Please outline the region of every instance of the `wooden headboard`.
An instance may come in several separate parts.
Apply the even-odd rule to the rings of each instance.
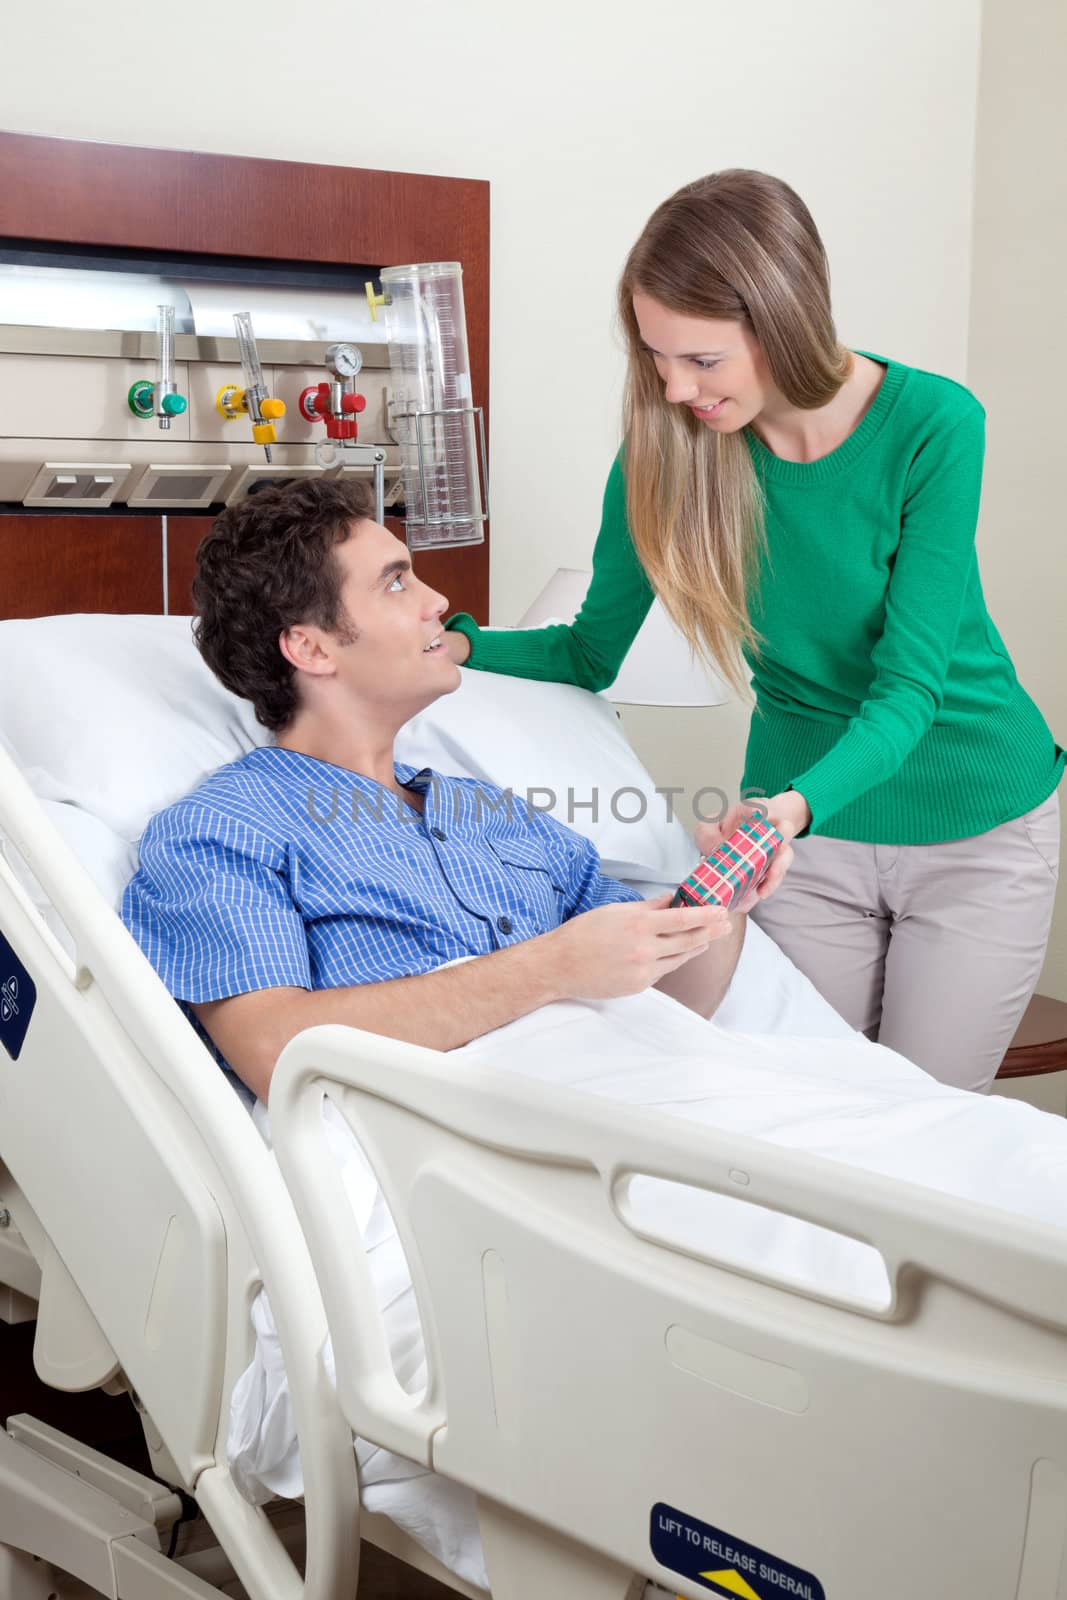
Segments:
[[[99,144],[0,132],[0,236],[10,243],[46,242],[293,261],[354,264],[458,259],[463,267],[473,394],[488,416],[489,326],[489,185],[482,181]],[[154,612],[162,609],[164,558],[160,516],[114,512],[29,513],[20,507],[0,506],[0,618],[74,611]],[[451,606],[485,621],[488,615],[489,533],[481,545],[418,555],[418,574],[448,595]],[[167,517],[166,559],[170,610],[187,611],[196,548],[212,519],[173,511]]]

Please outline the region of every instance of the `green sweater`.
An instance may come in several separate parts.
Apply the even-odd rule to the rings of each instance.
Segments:
[[[835,450],[810,464],[786,461],[770,452],[750,429],[745,436],[765,492],[767,549],[748,607],[764,645],[749,660],[756,699],[740,789],[769,796],[793,787],[809,802],[812,834],[888,844],[922,844],[973,836],[1035,808],[1057,787],[1066,758],[1037,707],[1018,682],[1010,657],[984,603],[975,546],[984,443],[984,409],[968,390],[948,379],[872,355],[887,371],[859,427]],[[609,474],[589,593],[574,624],[516,631],[483,631],[464,613],[448,620],[471,641],[471,667],[577,684],[598,692],[611,684],[654,596],[629,540],[621,455]]]

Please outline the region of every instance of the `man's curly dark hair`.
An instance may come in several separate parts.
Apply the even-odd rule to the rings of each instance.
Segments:
[[[298,624],[313,624],[350,641],[356,636],[341,603],[342,572],[335,558],[334,548],[350,536],[356,523],[374,518],[374,497],[369,483],[312,478],[267,487],[224,509],[198,548],[192,599],[198,615],[193,632],[203,659],[228,690],[251,701],[260,724],[277,733],[291,722],[298,708],[296,674],[279,649],[279,634]]]

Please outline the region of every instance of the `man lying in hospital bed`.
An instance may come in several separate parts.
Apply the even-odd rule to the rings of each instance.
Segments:
[[[249,698],[277,741],[226,767],[149,825],[140,845],[140,869],[126,893],[124,919],[174,996],[189,1008],[242,1081],[265,1102],[273,1065],[288,1039],[312,1023],[342,1022],[441,1050],[452,1049],[553,1001],[620,997],[656,985],[710,1016],[729,987],[746,924],[717,907],[668,907],[603,874],[596,849],[585,839],[497,786],[396,765],[394,744],[401,726],[460,683],[460,672],[441,647],[446,600],[417,579],[403,545],[374,521],[362,487],[314,481],[259,494],[224,512],[200,549],[196,589],[200,651],[226,687]]]
[[[148,826],[122,913],[162,978],[253,1093],[265,1100],[274,1062],[289,1038],[312,1023],[338,1021],[482,1060],[491,1065],[835,1158],[1057,1223],[1067,1192],[1067,1125],[1013,1103],[984,1101],[938,1085],[897,1056],[854,1034],[790,968],[790,1002],[775,999],[784,959],[763,940],[759,966],[737,957],[759,931],[716,911],[673,911],[608,877],[589,842],[486,783],[394,762],[394,737],[422,707],[456,687],[457,669],[433,649],[443,604],[410,573],[405,552],[345,491],[327,484],[270,492],[221,518],[200,557],[201,649],[226,685],[258,702],[278,741],[225,767]],[[707,1193],[637,1179],[630,1199],[647,1226],[696,1250],[715,1237],[715,1253],[859,1302],[885,1304],[889,1288],[877,1253],[839,1235]],[[300,1464],[269,1310],[256,1303],[257,1358],[234,1395],[230,1461],[250,1498],[301,1493]],[[366,1504],[388,1512],[462,1578],[485,1584],[472,1496],[439,1480],[409,1486],[425,1474],[384,1451],[358,1445]],[[362,1226],[400,1379],[415,1391],[426,1377],[419,1320],[401,1249],[382,1197],[354,1142],[338,1127],[333,1143]],[[293,607],[251,598],[283,593],[316,520],[323,543]],[[334,561],[341,593],[328,588]]]

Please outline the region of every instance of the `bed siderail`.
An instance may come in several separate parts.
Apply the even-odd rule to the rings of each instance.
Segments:
[[[121,1381],[135,1393],[159,1475],[194,1494],[250,1595],[332,1597],[355,1591],[358,1567],[357,1493],[350,1435],[339,1416],[318,1355],[327,1329],[315,1278],[287,1190],[243,1109],[85,872],[45,818],[15,764],[0,750],[0,832],[17,850],[57,908],[77,947],[76,961],[61,948],[4,859],[0,859],[0,952],[9,999],[28,1025],[17,1058],[0,1048],[0,1148],[5,1206],[41,1273],[34,1363],[44,1381],[73,1391]],[[0,1439],[0,1543],[41,1557],[108,1594],[189,1595],[156,1551],[156,1533],[128,1512],[120,1517],[102,1492],[80,1484],[4,1434]],[[228,1392],[249,1355],[248,1305],[261,1280],[268,1288],[292,1373],[307,1475],[308,1564],[303,1583],[265,1516],[236,1494],[222,1453]]]
[[[750,1139],[720,1136],[675,1120],[339,1028],[316,1028],[295,1039],[281,1056],[270,1095],[274,1143],[318,1270],[335,1347],[339,1400],[353,1428],[476,1489],[490,1575],[508,1568],[512,1538],[526,1544],[521,1600],[552,1592],[624,1600],[627,1575],[638,1570],[683,1593],[895,1600],[903,1593],[1024,1600],[1067,1595],[1067,1263],[1061,1230]],[[673,1249],[644,1229],[628,1199],[630,1179],[646,1176],[729,1195],[863,1241],[880,1251],[892,1291],[886,1307],[846,1305]],[[328,1155],[320,1101],[327,1094],[341,1110],[382,1179],[419,1295],[432,1381],[416,1403],[394,1381],[366,1276],[358,1269],[359,1237]]]
[[[59,910],[78,952],[71,960],[0,858],[0,989],[28,1025],[16,1057],[0,1048],[2,1198],[29,1252],[7,1244],[13,1289],[32,1296],[40,1270],[36,1364],[60,1389],[122,1383],[137,1395],[159,1477],[193,1495],[252,1600],[351,1600],[357,1584],[360,1519],[352,1430],[475,1489],[493,1595],[502,1600],[561,1595],[627,1600],[653,1578],[679,1594],[884,1600],[915,1592],[983,1600],[1058,1600],[1067,1594],[1067,1265],[1060,1231],[755,1141],[726,1136],[351,1030],[311,1029],[284,1052],[271,1094],[272,1135],[285,1182],[236,1098],[8,757],[0,750],[0,826]],[[159,1551],[172,1502],[87,1460],[79,1480],[73,1455],[24,1423],[0,1435],[0,1597],[27,1600],[64,1591],[34,1556],[116,1600],[203,1600],[214,1591]],[[886,1309],[842,1305],[679,1250],[639,1231],[625,1194],[629,1174],[648,1174],[744,1199],[868,1242],[882,1253],[894,1293]],[[249,1303],[262,1282],[278,1325],[297,1419],[306,1489],[307,1570],[302,1578],[266,1518],[237,1494],[223,1454],[230,1389],[249,1358]],[[395,1215],[418,1295],[432,1379],[423,1399],[409,1398],[393,1379],[356,1227],[323,1142],[322,1095],[333,1098],[372,1160]],[[338,1367],[335,1393],[320,1360],[328,1325]],[[397,1534],[393,1548],[426,1569],[414,1545]]]

